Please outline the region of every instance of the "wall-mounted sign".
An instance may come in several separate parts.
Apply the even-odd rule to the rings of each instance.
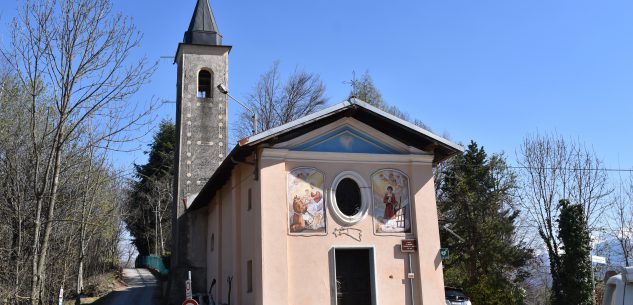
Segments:
[[[186,293],[186,299],[192,299],[192,293],[191,284],[191,280],[189,279],[185,281]]]
[[[592,256],[592,263],[601,264],[606,265],[607,264],[606,257],[600,256]]]
[[[417,240],[413,239],[403,239],[405,240],[401,240],[401,252],[416,252],[418,248],[417,245]]]
[[[442,260],[445,260],[449,258],[449,249],[447,248],[441,248],[440,251],[440,255]]]

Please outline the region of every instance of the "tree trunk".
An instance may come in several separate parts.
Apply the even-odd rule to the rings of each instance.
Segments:
[[[84,193],[83,204],[80,225],[80,236],[78,242],[78,251],[79,249],[78,258],[77,274],[76,283],[76,289],[77,295],[76,300],[76,304],[80,304],[80,296],[83,291],[83,268],[85,253],[86,226],[86,199],[87,187]],[[90,174],[90,171],[87,173]]]
[[[31,294],[30,296],[32,305],[38,305],[38,298],[41,281],[41,275],[38,269],[38,262],[40,258],[40,249],[39,245],[41,230],[41,215],[43,202],[43,198],[42,194],[37,194],[36,205],[36,211],[34,227],[34,235],[32,245],[33,252],[32,261],[32,267]],[[34,178],[36,190],[38,186],[37,183],[37,179],[38,165],[35,168],[36,172],[35,179]],[[36,163],[37,164],[39,163],[39,159]]]
[[[52,183],[49,195],[50,198],[47,213],[47,221],[45,225],[44,233],[41,250],[37,262],[37,272],[38,284],[35,288],[39,291],[40,296],[43,292],[43,279],[46,275],[47,250],[50,243],[50,237],[52,232],[54,215],[56,201],[57,199],[60,176],[61,162],[62,142],[64,130],[63,124],[64,120],[62,116],[59,125],[59,129],[55,136],[53,155]]]
[[[22,224],[21,205],[20,203],[16,203],[15,217],[12,223],[13,230],[12,228],[13,235],[12,240],[12,244],[11,248],[16,250],[9,252],[11,253],[10,260],[11,261],[15,262],[14,270],[15,272],[15,277],[13,282],[14,288],[14,297],[16,300],[19,293],[21,269],[22,255]]]
[[[80,304],[80,296],[83,292],[83,269],[85,253],[85,225],[83,222],[83,215],[82,217],[82,222],[80,232],[79,245],[79,249],[77,269],[76,288],[77,295],[76,300],[76,304]]]

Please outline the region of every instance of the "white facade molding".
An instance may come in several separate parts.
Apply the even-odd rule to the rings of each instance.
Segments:
[[[262,150],[261,158],[265,160],[278,160],[308,162],[348,163],[352,162],[366,164],[376,163],[387,164],[432,164],[433,159],[433,155],[402,154],[378,154],[356,153],[321,152],[299,151],[292,151],[285,149],[266,148]]]

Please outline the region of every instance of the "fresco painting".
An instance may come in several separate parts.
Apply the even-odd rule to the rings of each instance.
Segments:
[[[325,208],[323,190],[324,180],[324,176],[321,172],[314,168],[296,168],[289,172],[288,177],[288,205],[289,233],[317,233],[322,234],[326,232],[325,219]]]
[[[372,189],[374,228],[376,233],[410,233],[411,224],[410,219],[410,215],[411,211],[410,207],[409,184],[407,176],[397,170],[386,169],[378,171],[372,175]]]

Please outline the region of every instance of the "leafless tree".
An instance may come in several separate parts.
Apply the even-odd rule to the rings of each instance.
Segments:
[[[525,303],[531,305],[542,305],[549,304],[550,294],[549,288],[551,281],[549,271],[544,257],[537,255],[529,264],[526,268],[530,274],[530,276],[523,284],[523,286],[526,291],[526,296]]]
[[[167,175],[160,177],[147,177],[149,192],[143,195],[151,207],[154,218],[155,233],[154,234],[154,254],[161,256],[165,253],[165,237],[163,232],[170,232],[171,222],[167,220],[170,212],[168,207],[173,200],[172,190],[173,186],[173,175]],[[167,225],[167,229],[163,227]]]
[[[24,257],[30,254],[29,248],[30,236],[26,233],[29,219],[31,196],[29,190],[30,178],[28,174],[29,166],[26,156],[29,156],[29,148],[22,143],[28,142],[28,121],[29,115],[23,106],[26,101],[26,97],[20,90],[17,78],[5,73],[0,78],[0,219],[7,220],[0,225],[0,267],[3,271],[0,280],[0,298],[16,298],[23,289],[26,283],[26,261]]]
[[[610,205],[610,200],[609,195],[613,193],[613,189],[609,183],[608,175],[602,160],[596,156],[595,152],[584,145],[576,143],[572,145],[572,149],[569,158],[569,163],[567,172],[571,175],[570,183],[569,196],[570,201],[583,204],[586,212],[586,220],[590,230],[595,231],[598,227],[603,215],[608,209]]]
[[[112,196],[117,193],[116,174],[103,164],[106,150],[97,145],[92,145],[90,139],[94,136],[71,138],[65,145],[61,164],[59,186],[59,196],[61,204],[55,209],[54,218],[44,220],[53,224],[49,254],[49,261],[46,265],[45,287],[49,287],[49,292],[44,294],[50,296],[50,289],[56,289],[62,286],[71,286],[71,279],[85,274],[90,276],[103,271],[103,263],[109,261],[114,262],[116,255],[107,256],[109,244],[101,242],[104,238],[119,237],[111,232],[118,224],[111,221],[118,210],[114,209]],[[9,75],[1,76],[0,109],[0,218],[10,220],[5,223],[0,223],[0,269],[7,272],[0,272],[0,299],[8,299],[10,304],[23,303],[27,300],[30,273],[27,268],[28,262],[32,259],[34,235],[33,228],[35,219],[36,201],[31,187],[34,174],[30,166],[32,159],[32,147],[28,131],[30,111],[24,107],[25,101],[19,83]],[[46,121],[46,112],[41,112],[33,117],[41,123]],[[100,250],[86,252],[88,247]],[[84,269],[84,262],[88,263]]]
[[[541,137],[537,135],[525,139],[521,148],[519,163],[526,168],[523,172],[523,206],[524,210],[534,223],[536,229],[546,247],[550,257],[551,270],[558,270],[560,263],[558,253],[559,246],[558,244],[556,220],[558,216],[558,210],[557,203],[560,198],[565,198],[567,181],[565,171],[568,161],[568,145],[563,139],[555,137]]]
[[[612,191],[609,186],[606,171],[601,160],[597,157],[595,153],[584,145],[575,141],[566,140],[561,136],[555,134],[549,135],[536,134],[525,138],[518,154],[518,161],[521,167],[522,195],[521,203],[525,216],[529,219],[547,251],[550,261],[550,270],[553,277],[557,274],[561,263],[559,254],[560,246],[557,222],[559,211],[558,200],[565,199],[582,204],[586,213],[586,218],[591,230],[597,229],[597,224],[610,205],[609,195]]]
[[[607,232],[611,238],[617,241],[626,266],[631,266],[633,255],[633,174],[629,179],[627,183],[621,181],[619,190],[614,196],[614,203],[612,208],[610,211],[611,215]]]
[[[269,71],[263,74],[250,94],[248,94],[246,104],[258,114],[258,131],[261,132],[292,121],[322,109],[327,101],[325,97],[325,86],[318,75],[298,70],[294,71],[285,82],[280,81],[279,62],[274,62]],[[235,132],[239,140],[251,134],[252,126],[249,112],[243,111],[240,116],[240,121],[235,124]]]
[[[54,239],[55,219],[64,167],[63,162],[71,144],[80,142],[89,122],[100,122],[100,138],[92,141],[91,145],[99,145],[103,141],[123,141],[127,138],[124,132],[136,127],[151,109],[140,110],[130,106],[128,99],[145,83],[154,71],[154,65],[148,65],[145,59],[132,61],[132,52],[139,47],[141,36],[128,19],[120,14],[113,14],[110,0],[66,0],[62,1],[26,0],[12,24],[10,45],[1,52],[16,72],[23,88],[30,98],[29,113],[30,169],[35,208],[33,224],[32,255],[31,304],[41,304],[47,291],[44,287],[51,243]]]

